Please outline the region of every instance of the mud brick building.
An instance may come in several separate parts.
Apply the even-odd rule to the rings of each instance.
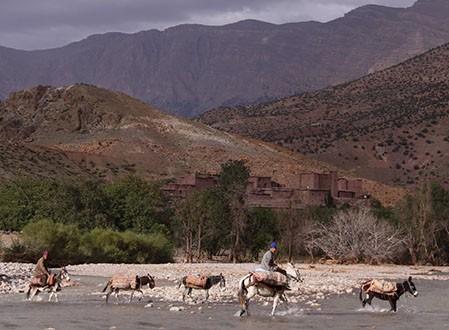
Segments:
[[[252,176],[248,180],[248,185],[246,191],[246,201],[249,206],[281,209],[286,208],[302,208],[312,205],[325,205],[330,196],[336,204],[346,203],[355,204],[367,198],[363,193],[362,180],[352,180],[337,177],[337,172],[327,172],[325,173],[301,173],[296,181],[290,183],[289,186],[282,185],[274,181],[269,177]],[[205,189],[214,186],[217,182],[217,177],[212,175],[206,175],[195,173],[179,179],[176,182],[165,185],[162,189],[171,196],[175,197],[184,198],[192,191]]]
[[[201,190],[209,188],[214,186],[217,182],[217,177],[212,175],[208,175],[196,173],[192,173],[184,177],[179,178],[176,182],[169,183],[162,187],[162,190],[169,195],[173,197],[177,197],[184,198],[191,192],[197,190]]]

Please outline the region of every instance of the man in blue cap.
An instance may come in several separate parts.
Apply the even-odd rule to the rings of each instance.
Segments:
[[[274,255],[277,249],[277,244],[274,240],[270,245],[270,246],[269,250],[265,253],[262,259],[261,264],[256,270],[257,271],[276,271],[286,275],[286,271],[277,266],[274,261]]]

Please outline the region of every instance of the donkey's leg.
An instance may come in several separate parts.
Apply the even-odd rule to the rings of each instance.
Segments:
[[[30,287],[28,294],[27,292],[27,297],[29,301],[32,301],[33,298],[36,294],[37,288],[35,287]]]
[[[288,300],[285,294],[285,292],[282,292],[280,295],[280,301],[284,302],[287,310],[288,310],[289,306],[288,305]]]
[[[241,307],[240,313],[239,315],[240,317],[246,312],[247,308],[247,296],[248,292],[244,285],[244,283],[240,282],[239,285],[239,290],[238,295],[239,303]]]
[[[30,295],[32,287],[29,285],[28,288],[26,295],[26,299],[29,300],[30,300]]]
[[[397,310],[397,299],[396,299],[393,297],[388,299],[391,307],[390,312],[396,312]]]
[[[141,301],[143,297],[143,291],[140,289],[136,290],[136,291],[140,292],[141,295],[140,296],[138,300]]]
[[[368,294],[368,298],[365,298],[366,302],[367,303],[371,306],[372,301],[375,295],[373,294],[375,293],[369,292]]]
[[[206,289],[204,294],[205,298],[205,301],[208,301],[209,295],[209,291],[210,290]]]
[[[277,306],[280,299],[281,293],[277,292],[274,297],[273,305],[272,309],[271,316],[274,316],[275,315],[275,311]]]
[[[51,289],[49,294],[49,298],[48,300],[50,303],[53,296],[54,296],[55,292]]]
[[[188,296],[189,288],[185,288],[183,291],[182,299],[184,303],[185,302],[185,298],[187,294]]]
[[[49,299],[48,301],[50,302],[53,297],[55,297],[55,302],[58,302],[58,296],[56,291],[56,287],[54,288],[52,288],[50,292]]]
[[[111,295],[114,290],[113,287],[109,287],[109,290],[106,295],[106,303],[108,303],[109,296]]]
[[[133,289],[132,288],[131,293],[129,303],[131,303],[135,290]]]
[[[242,316],[245,311],[249,317],[250,315],[249,304],[251,299],[257,294],[257,288],[254,286],[253,286],[249,288],[244,301],[244,305],[243,314],[241,311],[241,314]]]
[[[365,294],[365,296],[363,300],[361,299],[362,304],[362,308],[365,308],[367,301],[367,300],[369,296],[369,294]]]
[[[121,302],[120,301],[118,297],[119,293],[119,289],[117,288],[114,289],[114,294],[117,302]]]

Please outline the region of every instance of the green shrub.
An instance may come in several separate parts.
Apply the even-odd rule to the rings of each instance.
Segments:
[[[39,221],[30,223],[25,226],[21,233],[20,242],[13,244],[10,248],[4,249],[4,261],[22,261],[35,262],[41,256],[43,251],[46,250],[50,251],[49,260],[50,265],[59,265],[76,262],[80,261],[79,247],[81,235],[76,225],[67,225],[60,223],[56,223],[49,219],[44,219]]]
[[[122,246],[120,246],[121,242],[120,233],[111,229],[104,229],[96,228],[83,236],[81,243],[80,251],[84,256],[86,262],[122,262],[125,260],[126,256]]]
[[[131,263],[156,263],[169,262],[173,260],[172,256],[174,251],[172,246],[168,239],[162,234],[141,234],[130,231],[120,232],[109,229],[102,229],[96,228],[89,233],[84,235],[82,241],[81,251],[87,261],[92,262]]]

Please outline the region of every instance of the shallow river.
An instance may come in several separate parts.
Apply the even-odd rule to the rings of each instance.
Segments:
[[[173,306],[183,306],[179,301],[170,303],[154,299],[151,307],[147,307],[151,297],[147,295],[140,301],[136,300],[131,303],[126,302],[128,296],[122,295],[122,303],[117,303],[115,297],[111,295],[109,304],[105,304],[103,296],[91,293],[101,291],[102,284],[106,282],[106,278],[78,276],[71,278],[83,284],[79,286],[64,288],[59,294],[59,303],[47,302],[48,294],[44,293],[41,301],[24,301],[24,294],[5,294],[0,296],[0,329],[157,329],[244,329],[249,330],[272,329],[423,329],[449,329],[449,283],[445,281],[414,281],[420,294],[416,299],[409,294],[400,298],[397,313],[389,313],[389,302],[373,299],[373,307],[362,309],[357,295],[336,296],[322,301],[321,309],[308,312],[301,311],[305,306],[300,303],[279,306],[275,317],[269,316],[271,306],[255,302],[250,305],[252,316],[236,317],[239,308],[237,302],[222,304],[213,303],[198,305],[187,305],[184,311],[168,311]]]

